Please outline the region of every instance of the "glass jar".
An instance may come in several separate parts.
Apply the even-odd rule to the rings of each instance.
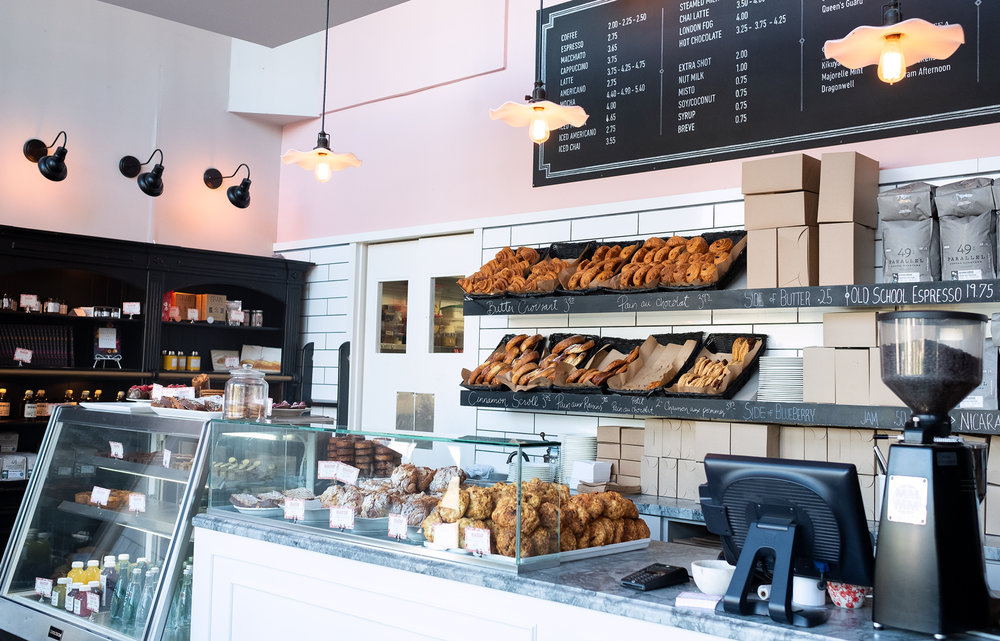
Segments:
[[[266,415],[268,392],[268,384],[264,377],[264,373],[253,369],[249,364],[245,364],[242,369],[230,370],[231,378],[226,382],[223,403],[223,418],[232,419],[263,420]]]
[[[256,327],[263,327],[263,310],[253,310],[251,313],[251,326]]]
[[[192,351],[188,359],[188,371],[201,371],[201,357],[197,351]]]
[[[50,314],[60,314],[60,308],[58,300],[54,298],[47,298],[44,304],[43,312]]]
[[[0,300],[0,310],[7,311],[16,311],[18,306],[16,299],[12,296],[10,296],[5,293]]]

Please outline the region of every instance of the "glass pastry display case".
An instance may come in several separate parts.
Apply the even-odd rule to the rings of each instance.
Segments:
[[[25,639],[117,639],[121,640],[186,639],[188,635],[191,582],[191,518],[204,497],[204,457],[202,445],[206,419],[167,417],[152,413],[88,409],[78,406],[60,406],[51,418],[41,452],[3,559],[0,610],[4,631]],[[137,409],[139,405],[110,404],[121,410]]]
[[[559,443],[548,440],[494,439],[337,430],[326,426],[259,424],[215,420],[210,423],[209,513],[223,513],[237,519],[266,520],[268,526],[323,533],[368,545],[403,549],[409,553],[473,564],[487,564],[517,571],[555,565],[566,559],[645,547],[649,541],[649,532],[632,502],[613,492],[572,496],[567,486],[552,481],[558,470]],[[476,460],[506,461],[499,469]]]

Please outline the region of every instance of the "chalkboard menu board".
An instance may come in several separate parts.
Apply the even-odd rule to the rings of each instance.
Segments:
[[[903,4],[904,18],[922,18],[931,22],[962,24],[966,42],[947,60],[908,61],[908,77],[893,86],[878,81],[874,66],[851,71],[822,55],[824,41],[843,37],[859,25],[880,25],[882,0],[576,0],[545,9],[541,15],[542,73],[550,101],[584,106],[590,118],[583,127],[560,129],[534,151],[534,182],[537,186],[833,144],[1000,121],[1000,38],[1000,2],[975,0],[908,0]]]

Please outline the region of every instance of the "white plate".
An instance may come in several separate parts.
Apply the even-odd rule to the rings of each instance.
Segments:
[[[98,410],[122,413],[149,413],[151,408],[147,405],[111,402],[86,402],[78,404],[82,407]]]
[[[164,408],[153,406],[149,406],[156,414],[169,417],[173,417],[193,419],[206,420],[214,418],[220,418],[222,415],[222,411],[205,411],[189,410],[170,408]]]
[[[235,509],[240,513],[245,514],[263,517],[270,517],[283,516],[284,512],[281,507],[263,508],[249,508],[234,505]]]
[[[127,398],[126,400],[129,402],[148,405],[152,403],[152,399],[137,399]]]
[[[272,408],[271,412],[271,416],[275,418],[288,418],[301,416],[311,408]]]

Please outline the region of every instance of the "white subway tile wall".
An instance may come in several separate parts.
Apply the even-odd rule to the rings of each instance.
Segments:
[[[485,359],[504,335],[511,333],[548,333],[569,331],[640,339],[650,334],[674,332],[755,332],[769,335],[769,355],[800,355],[803,347],[822,344],[822,314],[839,310],[800,309],[659,311],[599,314],[567,314],[528,316],[480,316],[477,330],[467,336],[468,368]],[[500,247],[527,245],[542,248],[552,242],[593,240],[607,242],[649,236],[679,233],[690,236],[707,231],[743,228],[744,206],[737,189],[668,199],[672,207],[629,212],[608,204],[606,215],[592,215],[550,221],[483,228],[480,237],[483,263],[492,259]],[[315,343],[313,399],[331,401],[336,400],[338,347],[351,336],[355,246],[347,244],[285,253],[286,257],[312,261],[318,265],[307,277],[302,343]],[[597,424],[644,425],[641,419],[633,417],[479,409],[476,414],[476,432],[484,436],[520,438],[544,432],[553,439],[566,434],[596,433]],[[1000,172],[1000,156],[995,157],[881,171],[881,190],[916,181],[943,184],[978,174],[994,177]],[[479,446],[476,460],[500,467],[505,465],[506,454]],[[877,234],[875,263],[877,279],[882,269],[881,237]],[[745,287],[745,278],[739,278],[731,287]],[[977,305],[977,311],[989,312]]]

